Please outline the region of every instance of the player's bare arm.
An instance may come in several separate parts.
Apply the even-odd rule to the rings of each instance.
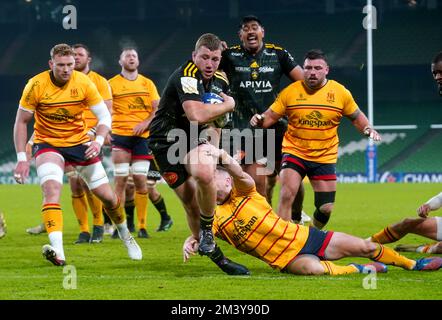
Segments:
[[[111,116],[107,107],[102,100],[99,104],[89,107],[96,117],[97,117],[98,121],[95,140],[91,141],[89,148],[86,150],[85,155],[87,159],[92,158],[98,155],[105,141],[105,139],[109,132],[111,127]]]
[[[435,196],[430,199],[424,204],[420,206],[417,210],[418,215],[423,218],[427,218],[429,213],[429,212],[437,210],[442,207],[442,193],[439,193],[439,194]]]
[[[219,149],[219,161],[231,176],[233,179],[234,184],[237,189],[243,191],[252,189],[255,185],[253,178],[245,172],[243,170],[237,161],[232,158],[224,149]]]
[[[33,113],[24,110],[20,108],[17,113],[17,115],[14,127],[14,142],[17,155],[17,163],[14,174],[15,180],[19,183],[24,183],[26,179],[29,175],[30,163],[28,160],[26,153],[27,135],[27,125],[34,117]]]
[[[195,121],[199,123],[206,123],[210,122],[214,120],[220,116],[228,112],[232,112],[235,106],[235,102],[233,98],[225,93],[221,92],[220,95],[224,102],[217,104],[205,104],[199,101],[189,100],[183,102],[183,108],[189,121]]]
[[[148,128],[148,127],[154,116],[159,104],[159,99],[157,100],[152,101],[152,111],[147,118],[136,125],[133,130],[133,134],[136,136],[141,136]]]
[[[299,80],[303,80],[304,78],[304,70],[299,65],[297,66],[291,70],[289,74],[289,78],[294,82]]]
[[[360,133],[366,136],[375,141],[381,141],[381,137],[379,133],[371,126],[366,116],[362,111],[358,109],[352,114],[347,117],[352,121],[352,123]]]
[[[267,109],[264,113],[260,114],[256,114],[251,118],[250,123],[251,127],[267,128],[271,126],[277,122],[277,121],[283,116],[275,112],[270,109]]]

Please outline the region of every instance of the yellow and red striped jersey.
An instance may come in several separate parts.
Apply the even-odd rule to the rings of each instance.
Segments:
[[[296,81],[285,88],[270,107],[271,110],[280,115],[287,115],[289,123],[288,128],[285,134],[282,146],[282,152],[291,154],[306,160],[321,163],[336,163],[338,154],[338,148],[339,140],[337,132],[338,127],[343,116],[347,116],[359,109],[351,94],[344,86],[333,80],[328,80],[325,86],[317,90],[313,91],[306,86],[303,81]]]
[[[109,83],[111,87],[113,99],[112,118],[112,133],[118,135],[129,136],[133,136],[133,128],[139,123],[149,117],[152,112],[152,102],[160,99],[157,89],[153,81],[139,74],[135,80],[128,80],[120,74],[109,80]],[[148,130],[141,137],[148,137]]]
[[[216,236],[226,241],[241,251],[254,256],[262,260],[274,268],[283,269],[296,256],[306,243],[310,228],[282,220],[273,210],[265,198],[258,193],[255,187],[247,192],[240,192],[235,188],[232,189],[230,197],[224,204],[218,206],[215,212],[213,231]]]
[[[34,113],[35,122],[34,125],[34,143],[40,143],[44,142],[57,147],[67,147],[80,144],[91,140],[87,135],[88,129],[85,124],[84,115],[85,108],[98,104],[102,99],[96,87],[90,79],[84,74],[77,71],[73,71],[71,78],[68,82],[61,87],[57,86],[52,80],[50,71],[45,71],[30,79],[24,89],[20,102],[20,108]]]
[[[105,78],[99,74],[93,71],[88,71],[87,75],[92,81],[96,86],[99,93],[103,99],[104,100],[110,100],[112,99],[112,95],[109,84]],[[85,117],[86,124],[88,128],[89,129],[95,127],[97,124],[98,120],[96,117],[88,107],[85,111],[84,117]]]

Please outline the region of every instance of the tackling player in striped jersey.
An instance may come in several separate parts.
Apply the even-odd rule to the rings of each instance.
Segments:
[[[373,269],[377,272],[387,272],[385,264],[394,265],[409,270],[421,271],[426,270],[438,270],[442,265],[442,258],[436,257],[415,260],[409,259],[389,248],[377,243],[340,232],[324,231],[282,220],[274,211],[264,197],[257,192],[254,181],[227,152],[212,147],[210,151],[218,158],[223,167],[219,167],[216,174],[217,196],[218,207],[215,212],[215,218],[213,229],[216,236],[226,241],[240,251],[256,257],[265,262],[273,268],[293,274],[314,275],[326,274],[335,275],[368,272]],[[362,265],[353,263],[346,266],[335,265],[331,260],[337,260],[346,257],[366,257],[375,262]],[[198,241],[191,235],[185,242],[183,248],[184,260],[186,261],[197,251]]]

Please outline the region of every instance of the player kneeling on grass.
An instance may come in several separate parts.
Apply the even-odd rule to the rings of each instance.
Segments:
[[[278,217],[264,197],[256,191],[254,180],[241,169],[240,165],[223,150],[216,150],[216,155],[224,167],[218,167],[216,174],[217,196],[217,207],[213,226],[215,235],[229,243],[239,250],[254,256],[264,261],[272,267],[288,273],[307,275],[319,275],[324,274],[337,275],[366,272],[374,270],[378,272],[387,272],[386,264],[394,265],[409,270],[438,270],[442,265],[442,258],[436,257],[413,260],[406,258],[393,250],[380,244],[358,238],[344,233],[329,231],[323,231],[285,221]],[[337,266],[329,260],[337,260],[346,257],[362,257],[371,259],[375,262],[360,265],[353,263],[346,266]],[[187,238],[183,246],[184,260],[187,261],[191,255],[197,253],[197,240],[192,237]]]

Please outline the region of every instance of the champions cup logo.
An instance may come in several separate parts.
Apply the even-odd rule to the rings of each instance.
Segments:
[[[315,110],[316,111],[313,111],[309,114],[304,117],[306,118],[301,118],[299,122],[302,126],[303,125],[311,127],[317,127],[328,126],[332,125],[332,121],[330,120],[322,120],[323,116],[320,112]]]
[[[328,92],[327,95],[327,102],[332,103],[336,102],[335,101],[335,93],[333,92]]]
[[[164,172],[164,174],[162,175],[164,179],[168,185],[172,185],[178,180],[178,176],[177,173],[173,172]]]

